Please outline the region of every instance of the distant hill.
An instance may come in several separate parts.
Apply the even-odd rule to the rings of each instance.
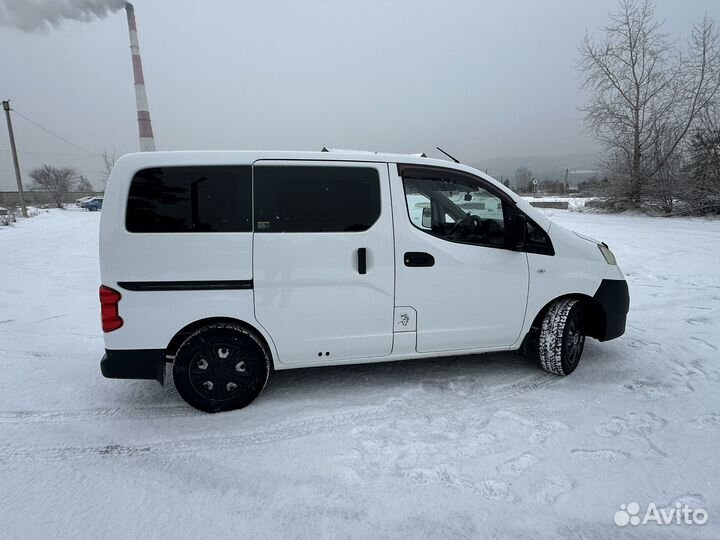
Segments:
[[[525,166],[532,171],[533,175],[539,179],[564,179],[565,168],[569,169],[569,181],[574,184],[590,177],[601,175],[598,163],[602,155],[594,153],[590,154],[573,154],[553,156],[499,157],[474,162],[469,165],[486,172],[497,179],[508,177],[513,184],[516,169]]]

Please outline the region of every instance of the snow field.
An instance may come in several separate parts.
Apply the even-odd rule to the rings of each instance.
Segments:
[[[248,409],[216,415],[199,413],[153,381],[106,381],[98,370],[103,348],[98,309],[97,214],[72,209],[44,213],[0,230],[0,519],[3,538],[270,538],[717,538],[720,534],[720,464],[716,458],[720,434],[720,253],[720,221],[547,211],[554,221],[609,243],[630,283],[631,307],[626,335],[607,344],[589,340],[578,369],[567,379],[544,373],[530,360],[510,353],[385,364],[283,371],[272,377],[264,394]],[[702,526],[674,525],[617,528],[612,519],[621,504],[634,502],[669,507],[679,502],[707,510],[710,522]]]

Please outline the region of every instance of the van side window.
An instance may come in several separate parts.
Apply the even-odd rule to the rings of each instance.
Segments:
[[[178,166],[145,169],[137,172],[130,185],[126,216],[126,227],[129,232],[138,233],[242,232],[252,232],[252,170],[250,166]]]
[[[364,167],[310,166],[256,166],[254,170],[255,227],[256,233],[269,232],[353,232],[368,230],[380,216],[381,203],[379,177],[377,169]]]
[[[432,178],[420,178],[404,177],[403,182],[409,216],[413,225],[427,233],[449,241],[463,243],[495,247],[505,247],[505,211],[502,200],[482,187],[479,183],[468,177]]]

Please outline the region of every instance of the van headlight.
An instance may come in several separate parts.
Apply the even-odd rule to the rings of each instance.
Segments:
[[[607,245],[603,243],[599,244],[598,243],[598,247],[606,261],[610,265],[617,265],[616,259],[614,255]]]

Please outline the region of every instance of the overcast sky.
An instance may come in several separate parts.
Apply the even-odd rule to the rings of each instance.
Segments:
[[[158,149],[284,149],[319,150],[323,146],[405,152],[432,151],[438,144],[468,163],[498,156],[538,156],[593,152],[597,146],[584,130],[580,108],[585,100],[576,74],[577,46],[587,29],[597,31],[616,7],[616,1],[543,0],[491,1],[325,1],[135,0],[136,14],[151,114]],[[0,26],[0,98],[9,99],[18,111],[85,150],[70,146],[13,115],[23,173],[42,163],[74,166],[96,183],[101,169],[99,155],[105,148],[121,154],[139,150],[132,73],[124,11],[93,22],[66,21],[58,27],[30,33]],[[671,36],[682,41],[705,12],[720,20],[719,0],[659,0],[656,12]],[[0,127],[0,190],[15,187],[6,128]],[[7,5],[26,0],[0,0]]]

